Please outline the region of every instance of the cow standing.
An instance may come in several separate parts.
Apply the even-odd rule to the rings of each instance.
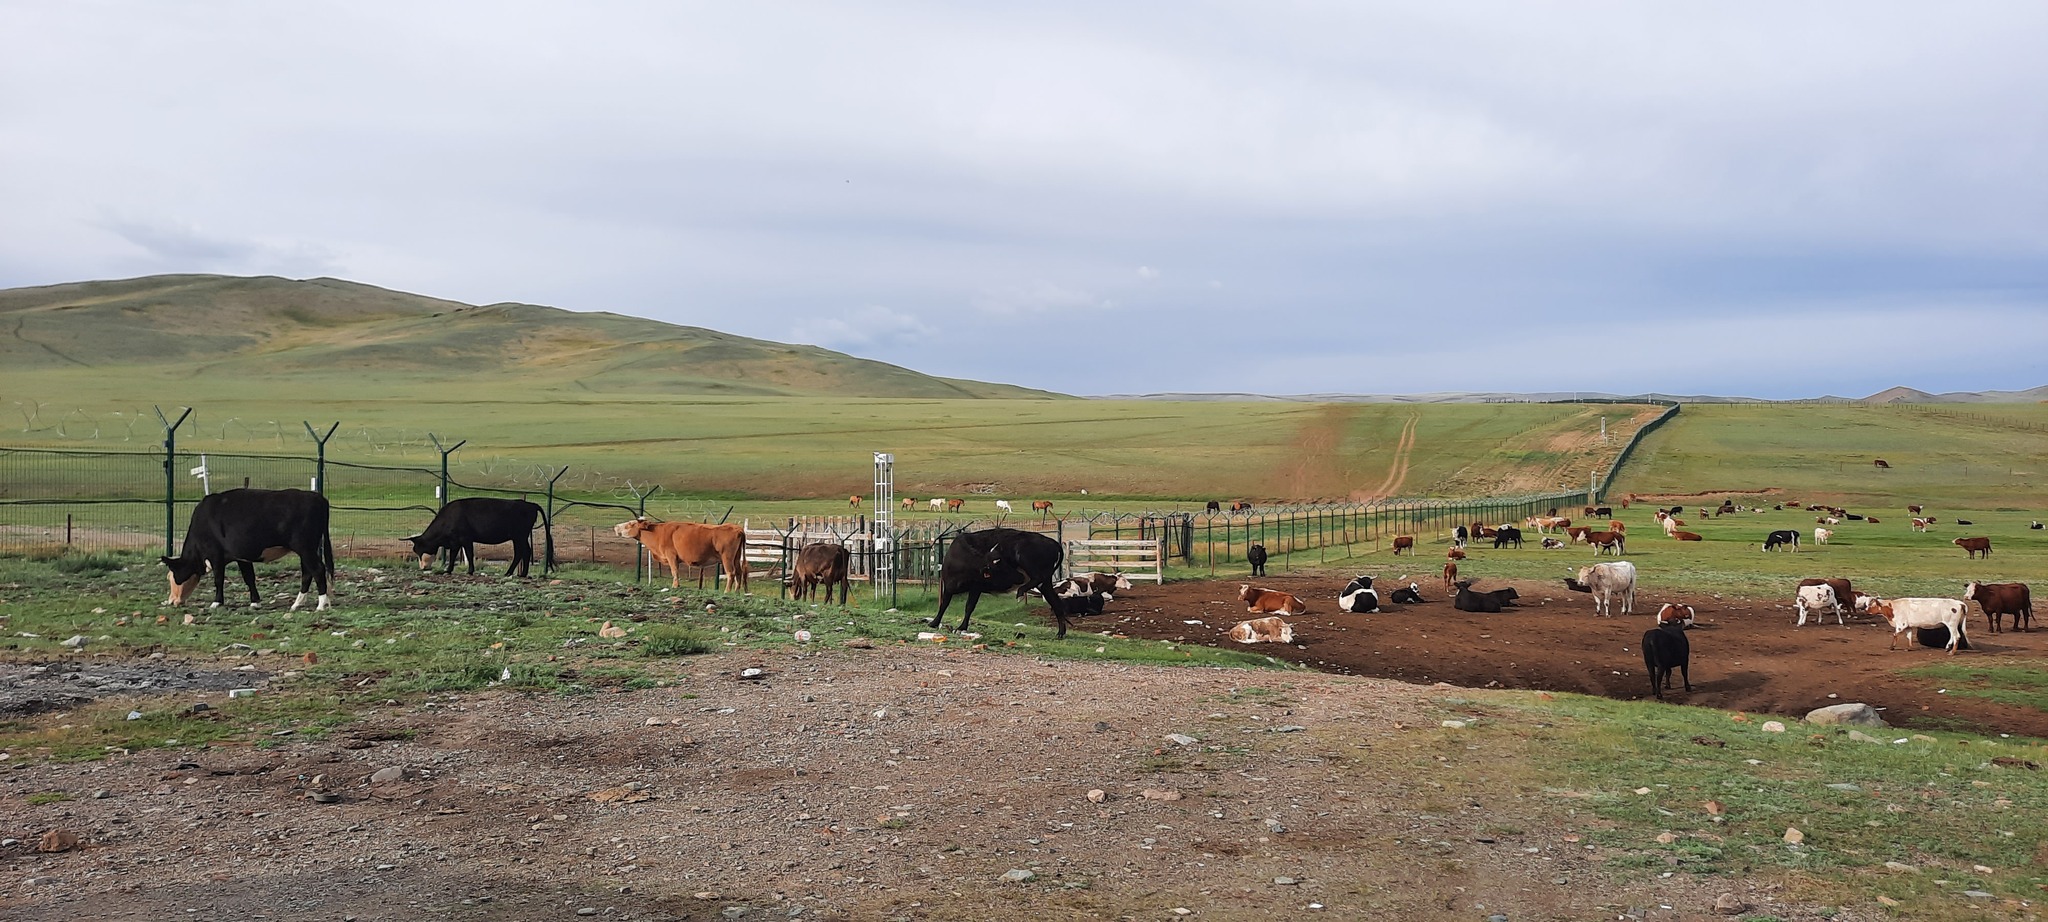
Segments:
[[[230,561],[238,564],[254,607],[260,603],[253,565],[255,561],[274,561],[291,552],[300,557],[301,588],[291,607],[294,611],[301,606],[310,587],[317,581],[319,593],[315,610],[326,610],[330,603],[330,578],[335,568],[329,530],[330,506],[324,495],[297,489],[273,490],[241,488],[208,495],[195,506],[180,554],[160,558],[169,572],[170,587],[167,605],[182,605],[196,588],[200,576],[210,568],[214,575],[216,595],[213,607],[224,605],[225,570]]]
[[[1268,555],[1267,551],[1262,544],[1253,544],[1248,547],[1247,554],[1247,560],[1251,567],[1251,576],[1264,576]]]
[[[727,574],[727,590],[744,591],[749,581],[749,570],[745,560],[745,532],[738,524],[714,525],[686,522],[653,522],[643,516],[614,526],[614,534],[638,540],[656,561],[670,568],[672,589],[679,587],[680,566],[703,567],[718,563]]]
[[[798,553],[792,567],[791,598],[797,600],[806,600],[820,586],[823,591],[823,600],[829,604],[832,600],[832,591],[835,584],[839,590],[839,604],[845,606],[850,585],[850,551],[842,545],[818,542],[804,546]]]
[[[1058,623],[1058,637],[1064,638],[1069,626],[1069,614],[1051,581],[1064,555],[1058,541],[1045,535],[1009,528],[995,528],[961,534],[947,549],[941,567],[939,608],[928,626],[936,630],[942,625],[944,614],[953,597],[964,593],[967,599],[958,629],[965,631],[982,593],[999,593],[1023,586],[1036,590],[1046,600]]]
[[[459,555],[467,557],[469,574],[476,573],[475,544],[511,543],[513,555],[505,575],[527,576],[533,555],[531,533],[542,512],[541,506],[524,500],[475,497],[455,500],[442,507],[424,531],[407,538],[420,561],[420,570],[431,570],[436,555],[446,553],[446,573],[452,573]]]

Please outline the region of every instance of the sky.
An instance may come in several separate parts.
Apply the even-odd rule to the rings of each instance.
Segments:
[[[2024,389],[2048,382],[2048,3],[1231,3],[343,2],[0,1],[0,288],[184,272],[344,279],[474,304],[512,301],[623,314],[829,348],[937,374],[1089,395],[1169,392],[1364,393],[1588,390],[1789,398],[1864,395],[1898,384],[1930,391]]]

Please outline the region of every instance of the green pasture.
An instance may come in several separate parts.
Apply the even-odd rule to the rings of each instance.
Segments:
[[[2048,404],[1998,404],[1954,406],[1766,405],[1690,404],[1640,446],[1608,492],[1614,499],[1630,492],[1649,494],[1777,490],[1772,499],[1823,501],[1859,512],[1903,514],[1906,504],[1924,504],[1937,516],[1955,509],[2021,512],[2037,518],[2048,513]],[[1872,461],[1881,458],[1891,464],[1888,470],[1877,469]]]

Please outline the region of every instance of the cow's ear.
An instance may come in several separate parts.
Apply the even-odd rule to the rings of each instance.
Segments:
[[[409,542],[418,541],[423,537],[423,533],[405,537],[406,538],[401,539]]]

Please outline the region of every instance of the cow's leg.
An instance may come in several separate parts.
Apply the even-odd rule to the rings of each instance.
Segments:
[[[512,540],[513,552],[513,563],[508,568],[506,575],[512,576],[516,567],[517,575],[522,578],[528,577],[534,552],[531,540],[530,534],[524,532],[515,534]]]
[[[972,613],[982,592],[979,588],[969,588],[964,606],[963,614],[958,630],[962,632],[966,631],[971,620]]]
[[[950,587],[946,586],[942,579],[938,609],[933,618],[928,624],[928,628],[937,629],[942,625],[944,614],[951,600],[953,592]]]
[[[217,563],[208,560],[209,567],[213,570],[216,592],[216,599],[211,608],[221,608],[224,604],[224,589],[226,574],[225,568],[227,564],[227,560],[223,559]]]
[[[1057,625],[1057,638],[1062,639],[1066,636],[1070,621],[1064,597],[1053,591],[1049,576],[1039,585],[1039,590],[1055,617]]]
[[[1690,693],[1692,690],[1689,681],[1689,662],[1681,662],[1678,668],[1680,673],[1684,690]]]
[[[253,561],[248,560],[241,560],[237,562],[248,589],[250,597],[250,607],[254,608],[258,606],[260,602],[257,588]]]

